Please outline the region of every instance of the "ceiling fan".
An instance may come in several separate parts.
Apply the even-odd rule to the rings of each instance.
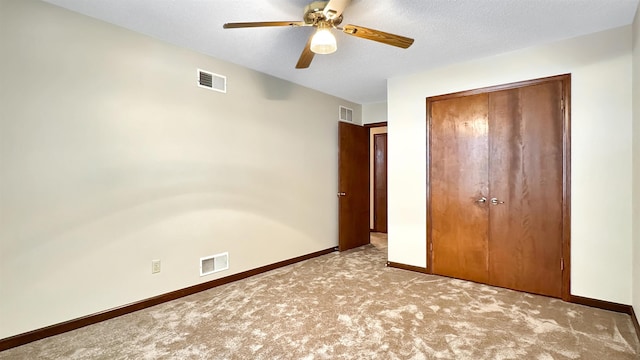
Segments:
[[[334,29],[339,30],[346,34],[406,49],[413,44],[414,39],[355,25],[347,25],[339,27],[343,19],[342,12],[351,0],[330,0],[328,1],[314,1],[305,7],[303,21],[246,22],[226,23],[222,27],[226,29],[235,28],[270,27],[287,26],[293,27],[312,26],[317,28],[316,32],[311,35],[296,65],[297,69],[308,68],[315,54],[330,54],[337,50],[336,40],[330,30]]]

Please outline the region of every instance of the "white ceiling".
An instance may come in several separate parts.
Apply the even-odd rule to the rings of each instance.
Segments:
[[[386,101],[386,78],[409,74],[444,65],[631,24],[640,0],[353,0],[344,13],[343,25],[354,24],[414,38],[416,42],[406,50],[337,33],[338,51],[330,55],[316,55],[309,69],[298,70],[294,67],[313,29],[308,27],[296,28],[282,27],[274,28],[222,29],[224,22],[263,21],[300,21],[308,0],[44,0],[51,3],[175,44],[361,104]]]

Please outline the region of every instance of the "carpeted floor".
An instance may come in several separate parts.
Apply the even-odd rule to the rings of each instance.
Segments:
[[[386,267],[386,244],[383,236],[376,236],[369,245],[343,253],[333,253],[87,327],[2,352],[0,359],[470,359],[595,359],[638,359],[640,347],[629,315],[621,314],[563,302],[559,300],[447,278],[422,274]]]

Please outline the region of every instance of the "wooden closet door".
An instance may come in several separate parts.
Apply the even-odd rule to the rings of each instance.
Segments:
[[[432,249],[431,271],[437,274],[487,283],[488,279],[488,237],[487,202],[477,202],[487,195],[488,164],[487,160],[488,150],[487,118],[488,110],[488,94],[481,94],[473,96],[458,97],[436,101],[431,104],[430,140],[430,201],[428,225],[430,229]]]
[[[562,81],[558,80],[514,89],[489,93],[489,176],[490,190],[489,199],[496,198],[499,204],[489,204],[489,270],[490,284],[528,292],[558,297],[562,296],[562,270],[561,266],[563,225],[562,203],[563,195],[563,116],[561,101],[563,92]]]

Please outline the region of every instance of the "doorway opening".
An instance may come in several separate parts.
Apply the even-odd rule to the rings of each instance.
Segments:
[[[363,125],[369,129],[369,161],[370,201],[369,205],[370,209],[370,240],[372,245],[387,253],[387,185],[387,122],[380,122]]]
[[[387,255],[387,144],[386,139],[387,133],[386,122],[361,125],[339,122],[339,168],[338,172],[339,234],[339,250],[343,251],[371,243]]]

